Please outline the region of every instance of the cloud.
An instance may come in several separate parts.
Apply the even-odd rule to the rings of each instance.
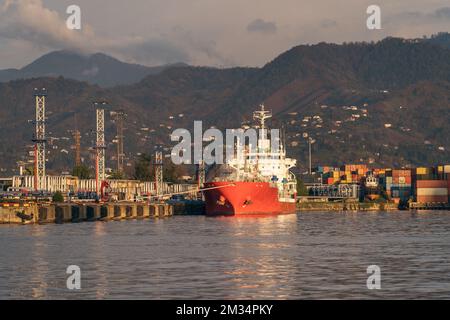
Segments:
[[[83,21],[81,30],[71,30],[66,27],[66,16],[61,16],[57,11],[45,8],[42,0],[6,0],[0,8],[0,37],[34,46],[39,52],[53,50],[69,50],[84,53],[105,52],[126,61],[149,65],[157,65],[182,62],[196,64],[223,65],[232,65],[233,61],[222,56],[216,48],[216,42],[198,37],[180,27],[174,28],[170,31],[163,34],[155,34],[147,36],[135,36],[111,34],[99,36],[90,25]]]
[[[325,19],[327,20],[323,20],[320,25],[323,28],[332,28],[337,27],[338,23],[334,20]]]
[[[450,19],[450,7],[443,7],[438,9],[432,14],[435,18],[440,19]]]
[[[76,50],[86,53],[103,52],[125,61],[151,65],[170,63],[177,61],[198,65],[227,66],[261,66],[283,52],[296,45],[323,41],[340,43],[344,41],[363,41],[378,40],[386,36],[419,37],[450,29],[450,12],[448,0],[399,0],[393,5],[391,0],[377,0],[382,10],[382,30],[373,31],[366,28],[368,0],[347,0],[344,7],[340,1],[331,0],[315,1],[282,0],[277,2],[269,0],[230,0],[222,1],[200,0],[191,1],[177,0],[134,0],[129,3],[122,0],[0,0],[0,68],[19,67],[34,60],[40,55],[55,50]],[[82,8],[82,30],[68,30],[65,26],[67,16],[65,7],[75,3]],[[268,47],[267,38],[271,43]]]
[[[85,49],[90,45],[95,43],[95,36],[92,29],[87,25],[83,26],[83,30],[69,30],[66,26],[65,21],[61,19],[58,13],[48,9],[43,6],[42,0],[6,0],[0,11],[0,36],[9,39],[26,41],[31,42],[40,47],[55,48],[63,48],[75,50],[80,50]]]
[[[449,29],[450,25],[450,7],[440,7],[431,12],[411,11],[406,11],[398,14],[394,14],[387,17],[383,23],[382,21],[383,28],[389,29],[389,35],[412,38],[424,35],[430,35],[439,31],[444,31]]]
[[[247,26],[247,31],[250,32],[260,33],[265,34],[275,34],[277,31],[277,27],[275,23],[273,22],[264,21],[263,19],[257,19],[253,21]]]
[[[408,11],[392,16],[387,19],[387,24],[401,24],[408,23],[421,24],[425,24],[445,22],[450,22],[450,7],[441,7],[432,12],[427,13],[416,11]]]
[[[122,46],[109,51],[115,51],[121,54],[127,60],[135,62],[144,63],[148,65],[167,64],[182,62],[190,63],[191,59],[189,53],[185,50],[175,45],[171,42],[163,39],[154,39],[150,40],[144,40],[128,46]]]
[[[96,66],[92,67],[91,69],[87,69],[82,71],[82,75],[92,77],[96,76],[99,72],[100,71],[98,67]]]

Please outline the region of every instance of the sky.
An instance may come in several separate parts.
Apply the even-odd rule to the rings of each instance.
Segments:
[[[341,0],[125,0],[0,0],[0,69],[11,68],[20,68],[46,53],[56,50],[72,50],[88,54],[98,52],[108,54],[124,61],[151,66],[178,62],[219,67],[246,66],[262,66],[296,45],[326,42],[372,41],[391,36],[414,38],[450,30],[450,2],[446,0]],[[68,5],[78,5],[81,9],[81,30],[69,30],[66,26]],[[377,4],[381,10],[381,30],[368,30],[366,23],[368,17],[367,6]]]

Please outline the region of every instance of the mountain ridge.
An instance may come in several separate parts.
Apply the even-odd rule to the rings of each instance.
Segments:
[[[191,129],[194,120],[203,120],[203,129],[214,126],[220,129],[239,127],[243,123],[251,120],[252,111],[262,102],[275,114],[271,125],[285,129],[288,153],[299,160],[299,169],[304,171],[307,160],[307,144],[302,135],[307,134],[318,142],[313,145],[313,164],[339,165],[345,163],[363,162],[378,166],[430,165],[448,162],[450,154],[450,49],[423,41],[390,38],[374,43],[322,44],[294,47],[260,68],[232,68],[224,69],[186,66],[166,69],[159,73],[147,76],[137,83],[110,88],[104,88],[65,78],[38,78],[0,83],[0,116],[2,123],[0,130],[0,169],[8,167],[11,174],[17,160],[27,160],[25,144],[31,145],[32,125],[27,122],[33,118],[33,87],[46,87],[48,92],[48,135],[59,139],[49,147],[49,172],[69,171],[74,162],[69,130],[75,130],[74,113],[78,118],[78,129],[82,131],[83,155],[87,164],[93,165],[88,149],[94,145],[92,130],[96,127],[92,100],[105,99],[111,104],[110,110],[123,109],[127,114],[125,136],[128,174],[131,174],[134,161],[139,153],[152,153],[154,145],[172,146],[169,135],[176,128]],[[108,165],[114,168],[114,124],[108,116],[106,128],[108,144]]]
[[[101,53],[85,54],[64,50],[53,51],[38,58],[20,69],[10,69],[0,70],[0,82],[6,82],[14,80],[44,77],[63,77],[81,81],[85,81],[91,84],[96,84],[102,87],[112,87],[120,85],[129,85],[138,82],[149,75],[159,73],[168,68],[175,67],[184,66],[184,64],[174,64],[150,67],[142,65],[123,62],[111,56]]]

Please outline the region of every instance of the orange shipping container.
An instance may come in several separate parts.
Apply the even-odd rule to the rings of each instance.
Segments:
[[[448,201],[448,197],[446,196],[417,196],[417,202],[422,203],[447,203]]]
[[[444,180],[417,180],[417,188],[448,188],[448,182]]]
[[[396,184],[411,184],[412,181],[411,176],[394,176],[393,179],[393,183]]]
[[[411,176],[411,170],[392,170],[392,176],[395,177],[402,177]]]
[[[447,187],[443,188],[417,188],[417,196],[443,196],[447,197],[448,195],[448,191]]]

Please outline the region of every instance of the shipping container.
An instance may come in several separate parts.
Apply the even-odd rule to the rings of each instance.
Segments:
[[[415,175],[413,178],[413,180],[417,181],[426,180],[434,180],[438,179],[438,174],[431,172],[431,173],[420,175]]]
[[[447,181],[443,180],[418,180],[416,183],[417,188],[447,188]]]
[[[422,167],[418,167],[420,168],[416,168],[416,174],[418,175],[422,175],[429,174],[430,172],[430,168]]]
[[[392,176],[395,177],[406,177],[411,176],[411,170],[409,169],[403,169],[399,170],[392,170]]]
[[[447,180],[448,184],[448,188],[447,186],[448,194],[448,201],[450,204],[450,179]]]
[[[448,189],[446,188],[417,188],[416,193],[418,197],[421,196],[443,196],[448,197]]]
[[[417,200],[416,201],[420,203],[447,203],[448,201],[448,197],[444,196],[417,196]]]
[[[408,201],[412,196],[413,194],[411,185],[393,184],[395,185],[391,185],[391,189],[392,197],[399,198],[404,201]]]
[[[412,179],[411,176],[394,176],[393,179],[393,183],[396,184],[410,184],[412,183]]]
[[[444,168],[444,173],[449,174],[450,174],[450,165],[445,165]]]

